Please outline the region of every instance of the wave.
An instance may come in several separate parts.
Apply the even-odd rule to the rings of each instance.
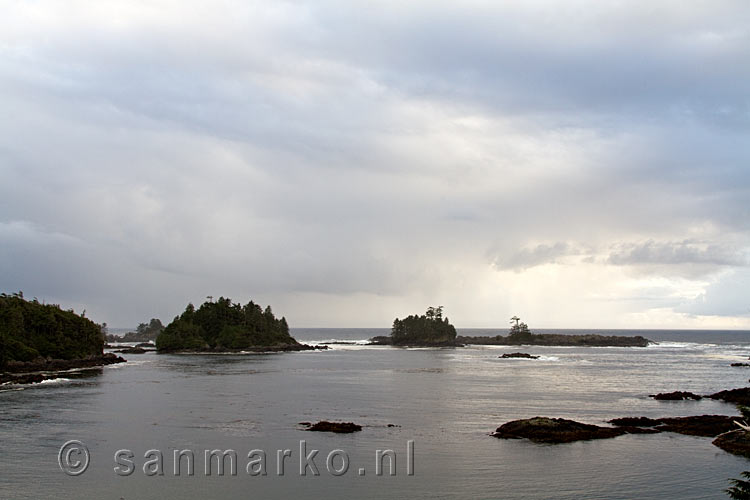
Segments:
[[[33,383],[29,385],[51,385],[69,382],[71,381],[71,379],[65,378],[59,377],[61,378],[58,378],[43,380],[37,383]]]
[[[556,356],[549,356],[539,355],[538,361],[549,361],[556,362],[560,360],[560,358]]]

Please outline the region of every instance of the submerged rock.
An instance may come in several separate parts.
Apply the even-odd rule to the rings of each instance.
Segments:
[[[540,357],[538,356],[532,355],[527,353],[517,352],[513,353],[505,353],[502,355],[498,357],[501,358],[520,358],[533,359],[537,359]]]
[[[362,426],[351,422],[340,422],[320,421],[311,425],[308,423],[301,423],[301,425],[307,424],[307,431],[329,432],[340,433],[350,433],[357,432],[362,430]]]
[[[735,363],[731,363],[731,365],[729,366],[736,367],[750,367],[750,363],[746,363],[736,362]]]
[[[690,399],[697,400],[701,400],[703,396],[695,394],[691,392],[679,391],[676,391],[668,393],[661,393],[654,395],[649,395],[656,400],[686,400]]]
[[[535,442],[548,443],[563,443],[584,440],[612,438],[626,433],[626,429],[611,427],[603,427],[560,418],[534,417],[534,418],[511,421],[498,427],[492,435],[497,438],[514,439],[525,438]]]

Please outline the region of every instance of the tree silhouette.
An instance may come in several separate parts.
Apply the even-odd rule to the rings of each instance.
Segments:
[[[741,479],[730,479],[729,481],[734,485],[725,490],[730,498],[740,500],[750,500],[750,481]],[[750,479],[750,471],[746,471],[741,474],[745,479]]]

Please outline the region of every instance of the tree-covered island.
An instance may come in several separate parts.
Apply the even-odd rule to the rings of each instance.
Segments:
[[[310,350],[316,348],[297,342],[290,334],[288,324],[284,317],[277,319],[268,305],[265,309],[251,301],[244,305],[233,303],[230,298],[221,297],[216,301],[208,300],[197,309],[189,303],[184,312],[165,327],[155,340],[158,352],[194,351],[208,352],[265,351],[287,351]]]
[[[393,323],[390,337],[376,337],[371,340],[371,344],[382,345],[411,346],[456,346],[456,329],[449,321],[447,317],[443,317],[443,306],[428,307],[424,315],[410,315],[403,319],[396,318]]]
[[[103,354],[104,339],[101,326],[85,317],[85,311],[79,315],[72,310],[63,310],[59,305],[40,303],[36,298],[31,301],[24,299],[22,292],[10,294],[0,293],[0,373],[0,382],[11,381],[27,381],[28,377],[21,377],[13,374],[46,371],[66,370],[98,366],[125,361],[112,354]],[[41,381],[40,375],[31,381]]]

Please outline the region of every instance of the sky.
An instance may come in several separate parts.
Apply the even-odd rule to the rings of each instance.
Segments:
[[[59,304],[114,327],[131,327],[154,316],[168,322],[190,303],[201,304],[208,295],[269,304],[294,327],[389,327],[393,320],[439,304],[456,327],[506,327],[514,314],[534,328],[687,328],[750,329],[750,6],[746,0],[437,1],[71,0],[0,0],[0,291]]]

